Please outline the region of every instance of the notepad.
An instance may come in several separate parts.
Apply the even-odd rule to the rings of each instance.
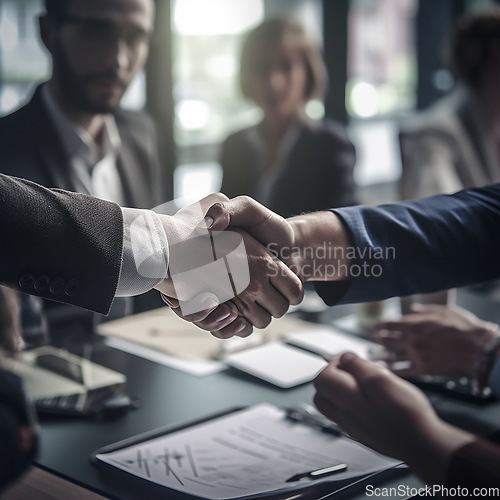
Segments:
[[[284,340],[288,343],[301,348],[318,354],[328,359],[347,351],[353,352],[362,358],[368,360],[374,360],[383,359],[386,352],[385,347],[363,338],[357,337],[351,334],[347,334],[331,327],[316,326],[304,330],[295,332],[285,335]]]
[[[323,358],[300,349],[276,342],[270,342],[263,345],[230,355],[225,358],[225,364],[259,378],[281,388],[291,388],[312,381],[321,370],[329,364]]]
[[[125,445],[118,443],[94,454],[94,462],[99,466],[120,470],[149,482],[203,498],[218,500],[260,498],[272,493],[295,491],[326,482],[346,484],[365,476],[387,470],[401,463],[381,455],[346,437],[337,437],[323,433],[312,427],[290,421],[286,417],[286,410],[265,403],[227,414],[177,431],[164,434],[140,436]],[[286,481],[297,474],[332,466],[339,463],[345,464],[346,468],[337,474],[318,479],[305,478],[293,483]],[[168,490],[164,496],[168,498]]]

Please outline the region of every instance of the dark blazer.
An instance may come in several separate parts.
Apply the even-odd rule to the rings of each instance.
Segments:
[[[355,150],[348,138],[345,129],[339,124],[330,120],[325,120],[320,122],[301,123],[297,140],[284,159],[285,164],[271,190],[270,200],[260,200],[257,191],[257,187],[261,174],[263,159],[263,150],[256,139],[259,126],[240,131],[228,137],[223,144],[220,161],[223,171],[223,179],[221,191],[231,198],[243,194],[251,196],[266,204],[269,208],[285,217],[311,211],[324,210],[328,208],[356,204],[353,170],[355,162]]]
[[[0,173],[28,179],[48,187],[55,187],[68,190],[75,190],[69,171],[69,162],[56,130],[43,102],[39,85],[28,104],[7,116],[0,118],[0,154],[1,158]],[[164,192],[157,150],[156,131],[150,118],[144,113],[118,109],[114,114],[122,143],[117,162],[117,166],[123,187],[127,206],[138,208],[152,208],[168,200]]]
[[[123,240],[123,226],[122,213],[118,205],[85,195],[56,190],[50,190],[26,180],[13,178],[0,174],[0,233],[2,237],[0,247],[0,283],[24,292],[86,308],[105,314],[110,309],[120,274]],[[20,445],[21,433],[33,425],[19,378],[15,375],[0,368],[0,489],[23,472],[34,457],[36,449],[36,442],[28,449],[22,449]]]
[[[356,253],[360,276],[346,282],[317,283],[316,288],[328,304],[362,302],[381,300],[390,297],[429,292],[486,281],[500,276],[500,183],[482,188],[470,189],[451,195],[439,195],[428,198],[375,207],[350,207],[333,210],[342,218],[352,237],[353,249]]]
[[[6,174],[31,180],[47,187],[60,188],[73,191],[78,190],[72,181],[69,168],[69,160],[50,116],[43,101],[39,85],[28,104],[7,116],[0,118],[0,172]],[[114,115],[122,143],[117,160],[117,166],[124,192],[126,206],[137,208],[152,208],[167,200],[157,150],[156,130],[151,120],[145,113],[118,109]],[[85,329],[93,327],[94,321],[93,316],[83,311],[71,310],[47,302],[44,307],[48,315],[50,329],[54,331],[76,321]],[[162,305],[157,293],[151,293],[131,299],[133,312],[138,312]],[[118,309],[131,308],[125,305],[125,298],[116,301]]]
[[[105,314],[109,311],[119,279],[123,246],[123,219],[119,205],[84,195],[58,190],[50,190],[34,183],[0,174],[0,233],[2,237],[0,248],[0,284],[31,294],[81,307]]]

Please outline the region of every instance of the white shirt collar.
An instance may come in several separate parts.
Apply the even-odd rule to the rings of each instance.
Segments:
[[[99,156],[99,151],[95,142],[84,128],[72,121],[64,112],[52,96],[49,86],[47,84],[42,87],[42,98],[61,138],[63,146],[67,154],[70,159],[79,158],[86,162],[89,168],[93,166],[103,157],[110,153],[116,153],[121,145],[121,141],[115,119],[111,113],[104,116],[104,143],[103,154]]]

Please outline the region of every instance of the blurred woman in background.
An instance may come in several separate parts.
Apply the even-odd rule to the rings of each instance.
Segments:
[[[282,216],[290,216],[298,213],[355,204],[355,187],[353,179],[353,170],[355,162],[355,151],[342,125],[332,120],[313,120],[306,113],[306,104],[313,99],[323,100],[327,84],[327,74],[319,48],[308,38],[302,26],[294,20],[283,18],[274,18],[265,21],[250,32],[243,45],[240,65],[240,84],[243,95],[256,103],[263,110],[263,120],[258,124],[230,135],[223,144],[220,162],[223,169],[222,192],[231,197],[244,194],[252,196]]]

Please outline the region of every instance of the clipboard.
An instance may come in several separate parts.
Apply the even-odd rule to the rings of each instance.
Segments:
[[[116,451],[179,431],[213,420],[243,409],[245,407],[234,407],[180,424],[175,424],[163,426],[116,442],[99,448],[91,453],[90,460],[91,464],[98,468],[108,480],[122,485],[125,478],[127,489],[132,492],[137,491],[137,498],[160,499],[165,500],[167,491],[171,492],[172,500],[211,500],[207,497],[195,496],[173,490],[169,490],[164,486],[156,484],[136,476],[128,474],[105,462],[100,461],[97,457],[97,455]]]
[[[122,488],[126,483],[127,493],[133,492],[140,497],[163,498],[189,500],[193,499],[202,500],[245,498],[285,499],[290,497],[317,500],[324,492],[331,499],[334,491],[341,492],[369,478],[371,482],[402,472],[393,468],[400,463],[382,456],[343,436],[329,436],[318,429],[282,418],[284,410],[271,405],[262,404],[244,408],[235,408],[177,426],[166,426],[101,448],[92,453],[91,462],[110,479]],[[349,458],[350,471],[328,478],[287,484],[283,475],[322,460],[323,466],[338,462],[338,456]],[[196,463],[199,474],[191,475],[188,462]],[[184,443],[189,443],[192,452],[182,455]],[[280,446],[288,447],[286,460]],[[180,456],[184,462],[178,466],[174,460]],[[164,484],[156,484],[159,477]],[[274,447],[279,451],[268,451]],[[303,462],[298,466],[295,461]]]

